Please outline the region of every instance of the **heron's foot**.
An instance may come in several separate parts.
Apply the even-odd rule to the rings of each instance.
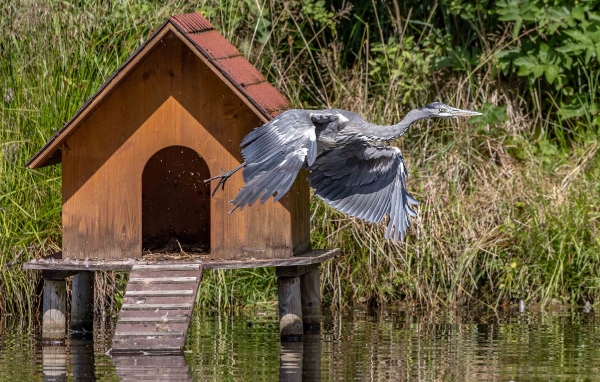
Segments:
[[[222,174],[208,179],[204,180],[205,183],[209,183],[213,180],[219,179],[219,181],[213,191],[210,197],[214,197],[220,186],[223,191],[226,181],[237,171],[235,170],[234,170],[227,172],[221,168],[220,170]]]
[[[235,210],[239,208],[239,205],[238,205],[233,208],[233,209],[228,212],[228,216],[229,215],[235,211]],[[233,204],[235,200],[236,199],[233,199],[229,201],[228,204]]]

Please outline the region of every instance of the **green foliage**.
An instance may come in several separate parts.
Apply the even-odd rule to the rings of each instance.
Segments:
[[[600,0],[583,1],[559,0],[553,1],[531,0],[503,0],[479,2],[475,5],[453,0],[444,1],[449,13],[467,22],[477,32],[479,45],[464,52],[454,46],[447,48],[447,55],[439,60],[439,64],[462,70],[467,62],[470,68],[476,64],[485,65],[492,56],[493,69],[498,71],[504,76],[516,75],[524,78],[530,93],[530,107],[542,116],[550,114],[561,120],[567,120],[570,127],[577,126],[575,133],[581,134],[591,126],[597,129],[599,121],[597,74],[600,68],[598,57],[600,53]],[[490,39],[490,33],[502,32],[497,37]],[[482,26],[481,19],[487,21]],[[468,42],[462,41],[461,46]]]
[[[24,312],[35,306],[38,275],[21,272],[21,263],[60,249],[60,165],[33,171],[24,168],[24,164],[168,15],[199,10],[299,108],[339,107],[357,111],[373,122],[395,123],[410,109],[436,100],[485,112],[469,121],[425,121],[415,124],[401,143],[410,173],[408,188],[422,203],[405,244],[383,241],[384,225],[367,224],[334,211],[315,198],[312,204],[312,247],[341,247],[341,256],[323,267],[324,302],[334,305],[374,302],[405,302],[447,306],[475,302],[491,305],[523,298],[544,303],[556,297],[573,304],[600,297],[599,241],[600,181],[597,156],[600,119],[598,112],[598,44],[599,0],[572,2],[564,0],[488,0],[484,1],[448,0],[353,2],[311,0],[273,1],[206,1],[201,4],[179,0],[159,4],[151,1],[81,2],[10,2],[0,13],[0,311]],[[204,306],[232,310],[247,305],[272,307],[275,296],[275,276],[271,269],[207,273],[198,297]],[[107,275],[102,281],[108,294],[124,286],[123,276]],[[117,291],[116,306],[122,301]]]

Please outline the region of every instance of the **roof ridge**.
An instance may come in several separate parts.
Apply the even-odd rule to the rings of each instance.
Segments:
[[[170,17],[140,46],[127,59],[77,111],[75,115],[60,129],[47,142],[25,165],[31,168],[37,168],[61,162],[61,145],[86,118],[90,111],[102,102],[103,98],[109,95],[113,87],[118,85],[141,54],[145,55],[158,43],[157,36],[167,34],[166,28],[184,38],[190,48],[195,48],[196,52],[215,70],[219,72],[232,88],[236,89],[257,115],[261,114],[263,118],[272,118],[284,110],[289,108],[289,102],[231,43],[215,29],[213,25],[198,12],[194,13],[174,15]]]

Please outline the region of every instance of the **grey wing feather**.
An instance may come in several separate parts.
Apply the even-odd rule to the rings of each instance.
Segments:
[[[246,164],[243,174],[245,185],[232,202],[236,208],[251,205],[260,198],[262,204],[271,196],[275,194],[275,202],[284,196],[290,189],[299,171],[305,163],[309,166],[313,164],[317,156],[317,147],[315,126],[308,111],[300,110],[288,110],[264,125],[254,130],[242,140],[242,154],[245,160]]]
[[[419,204],[416,200],[406,192],[406,168],[400,151],[392,147],[380,147],[361,142],[355,142],[342,148],[328,151],[319,156],[310,168],[311,172],[308,179],[316,194],[328,204],[342,212],[369,222],[380,222],[387,213],[390,218],[385,237],[403,240],[410,224],[407,216],[416,216],[415,212],[411,209],[410,204]]]

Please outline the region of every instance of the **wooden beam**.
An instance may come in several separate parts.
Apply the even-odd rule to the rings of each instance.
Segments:
[[[157,272],[168,271],[177,271],[194,270],[198,270],[202,263],[197,263],[195,264],[137,264],[133,265],[132,269],[135,270],[153,271]]]
[[[51,260],[41,259],[37,259],[28,262],[24,264],[24,269],[33,270],[68,270],[77,272],[86,271],[131,271],[134,266],[147,265],[155,265],[186,264],[182,262],[159,261],[161,262],[137,261],[133,259],[128,259],[117,261],[111,261],[91,260],[87,261],[67,259],[55,259]],[[312,251],[295,257],[283,259],[255,260],[208,260],[204,261],[196,260],[189,261],[188,264],[199,265],[203,265],[205,269],[241,269],[265,267],[278,267],[301,266],[314,264],[318,264],[339,254],[339,249],[326,249]]]
[[[54,280],[63,280],[68,277],[73,276],[83,271],[79,270],[48,270],[44,269],[46,270],[42,270],[42,277],[43,279]]]
[[[158,277],[156,278],[130,278],[129,281],[130,284],[172,284],[191,283],[195,283],[198,279],[195,277]]]
[[[183,296],[190,296],[194,294],[194,291],[190,289],[191,290],[152,290],[130,291],[126,291],[125,297],[160,297]]]
[[[305,333],[310,332],[320,332],[321,312],[321,302],[320,279],[320,272],[318,269],[314,269],[300,276],[301,296],[302,314]]]
[[[58,341],[64,341],[66,333],[66,280],[50,280],[44,279],[43,303],[42,336],[43,340]]]
[[[71,308],[71,330],[82,332],[87,332],[91,333],[93,331],[94,307],[94,272],[82,272],[73,276],[72,283]]]
[[[276,277],[291,277],[300,276],[306,273],[316,269],[318,270],[319,264],[311,264],[307,265],[290,266],[280,267],[276,267]]]
[[[191,304],[123,304],[121,309],[124,310],[189,310],[193,308]]]
[[[302,340],[303,332],[301,298],[300,277],[280,277],[277,279],[278,295],[278,303],[280,318],[280,331],[281,341],[293,342]]]

